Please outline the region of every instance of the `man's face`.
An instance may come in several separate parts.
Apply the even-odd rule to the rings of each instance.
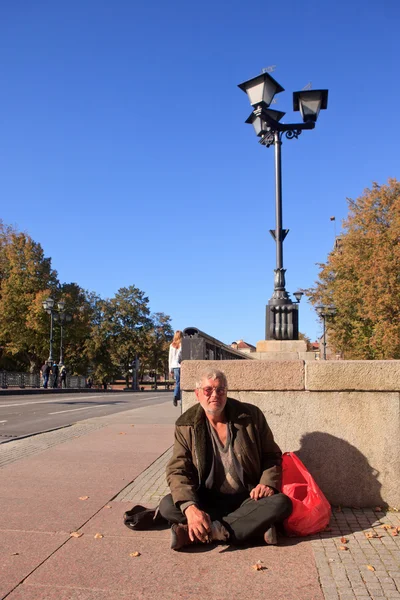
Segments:
[[[195,390],[196,396],[205,412],[212,416],[219,416],[223,411],[227,401],[227,391],[222,382],[218,379],[203,379],[201,383],[201,387]]]

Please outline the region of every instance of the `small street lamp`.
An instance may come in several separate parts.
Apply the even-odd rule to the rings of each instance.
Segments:
[[[304,123],[284,124],[280,122],[286,113],[269,109],[275,95],[283,91],[283,88],[269,73],[265,72],[237,86],[246,93],[254,110],[245,122],[252,124],[261,145],[268,147],[275,145],[275,203],[276,219],[275,230],[269,230],[276,243],[276,264],[274,280],[274,292],[266,307],[266,340],[298,340],[298,308],[299,298],[296,303],[291,300],[285,288],[285,275],[286,269],[283,268],[283,242],[290,230],[282,229],[282,185],[281,162],[281,148],[283,135],[288,139],[298,138],[303,130],[309,130],[314,129],[320,110],[327,108],[328,90],[305,90],[293,93],[293,111],[300,111]]]
[[[323,323],[323,359],[326,360],[326,348],[327,344],[326,339],[326,319],[334,316],[337,312],[336,307],[332,305],[326,306],[316,306],[316,310],[318,314],[322,319]]]
[[[72,316],[65,312],[65,301],[60,301],[57,303],[58,309],[54,308],[55,302],[50,296],[42,304],[44,309],[50,316],[50,346],[48,362],[53,363],[53,338],[54,322],[60,321],[61,331],[60,358],[60,365],[63,361],[63,326],[64,322],[71,322]]]

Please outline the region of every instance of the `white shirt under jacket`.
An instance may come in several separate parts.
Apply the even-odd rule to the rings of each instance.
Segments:
[[[182,353],[181,346],[178,348],[173,347],[172,344],[169,347],[169,369],[170,373],[174,368],[180,368],[181,366],[181,361]]]

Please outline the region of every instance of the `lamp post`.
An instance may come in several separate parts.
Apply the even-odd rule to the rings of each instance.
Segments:
[[[69,323],[72,319],[72,315],[65,312],[65,302],[61,301],[58,304],[59,311],[55,312],[54,317],[55,321],[59,321],[60,325],[60,354],[59,365],[63,365],[63,329],[64,323]]]
[[[337,311],[336,307],[332,305],[326,306],[316,306],[316,310],[318,314],[322,319],[323,323],[323,360],[326,360],[326,344],[327,346],[326,337],[326,319],[335,315]]]
[[[245,122],[252,124],[261,144],[267,147],[275,145],[275,229],[270,231],[276,245],[276,267],[274,271],[274,292],[266,307],[266,340],[298,340],[298,302],[293,302],[286,290],[285,274],[286,270],[283,266],[283,242],[290,230],[282,228],[282,187],[281,154],[282,140],[284,136],[288,139],[297,139],[303,130],[310,130],[314,128],[320,109],[327,109],[328,90],[310,90],[293,93],[293,106],[294,112],[300,110],[304,123],[284,124],[280,122],[285,113],[268,108],[277,93],[284,91],[278,82],[265,72],[237,86],[246,93],[254,110]]]
[[[54,322],[60,321],[61,331],[60,356],[60,365],[63,361],[63,326],[64,322],[71,322],[72,316],[65,312],[65,301],[60,301],[57,303],[58,309],[54,308],[55,302],[50,296],[43,303],[43,307],[46,312],[50,315],[50,346],[48,362],[53,362],[53,338]]]

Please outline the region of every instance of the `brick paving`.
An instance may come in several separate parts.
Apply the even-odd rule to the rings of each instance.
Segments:
[[[0,443],[0,468],[4,467],[9,464],[44,451],[54,446],[56,446],[72,439],[83,436],[95,430],[106,426],[107,420],[99,420],[95,422],[79,423],[61,428],[45,433],[7,442]]]
[[[306,538],[312,546],[320,584],[325,600],[348,600],[379,599],[400,600],[400,513],[393,511],[377,511],[370,509],[343,508],[334,509],[329,530],[317,535]],[[130,501],[150,507],[156,506],[161,498],[169,492],[165,479],[165,466],[172,453],[171,447],[118,495],[113,499],[117,501]]]

